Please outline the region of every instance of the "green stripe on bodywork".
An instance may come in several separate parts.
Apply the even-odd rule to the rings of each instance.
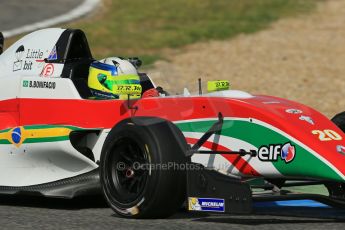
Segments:
[[[80,128],[73,126],[67,126],[61,125],[63,126],[55,125],[33,125],[31,126],[24,126],[24,129],[27,130],[43,129],[54,128],[64,128],[71,129],[73,131],[77,130],[81,130]]]
[[[284,144],[287,142],[291,142],[296,148],[294,161],[287,163],[278,157],[278,161],[272,162],[276,169],[283,175],[293,177],[299,177],[301,176],[306,177],[330,179],[334,180],[343,181],[342,177],[338,175],[335,171],[311,153],[299,145],[290,140],[286,137],[279,133],[266,127],[248,121],[236,120],[225,120],[221,134],[222,135],[242,140],[251,144],[258,148],[263,145],[276,144]],[[175,124],[180,128],[182,132],[205,132],[217,121],[213,120],[209,120],[207,121],[201,121],[181,123]],[[255,165],[253,165],[254,169]]]
[[[2,139],[0,139],[0,144],[11,144],[8,140]]]
[[[59,137],[55,137],[39,138],[30,138],[26,139],[23,143],[36,143],[51,142],[64,141],[69,140],[69,136],[61,136]]]
[[[83,129],[73,126],[61,125],[33,125],[29,126],[24,126],[22,127],[26,130],[35,130],[44,129],[59,128],[63,128],[70,129],[72,133],[72,131],[74,131],[83,130]],[[52,137],[36,138],[28,138],[23,141],[23,145],[25,143],[34,143],[49,142],[53,142],[69,140],[69,135],[65,135],[65,136]],[[5,139],[0,139],[0,144],[12,144],[9,140]],[[11,131],[12,128],[9,129],[1,130],[0,133],[5,133]]]
[[[0,133],[5,133],[9,131],[11,129],[7,129],[3,130],[0,130]]]

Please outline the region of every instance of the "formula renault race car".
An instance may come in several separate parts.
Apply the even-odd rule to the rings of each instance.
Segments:
[[[272,96],[257,96],[237,90],[219,90],[225,81],[215,82],[215,89],[205,94],[192,95],[187,92],[176,96],[143,97],[139,99],[127,99],[93,100],[87,82],[90,64],[93,60],[85,35],[81,30],[61,29],[53,28],[34,32],[17,41],[0,55],[0,194],[27,194],[51,197],[71,198],[82,195],[102,193],[111,208],[120,216],[136,218],[162,218],[173,214],[185,204],[190,211],[202,211],[232,213],[251,213],[253,201],[275,199],[301,199],[308,197],[340,207],[345,207],[345,134],[345,113],[338,114],[332,121],[313,109],[298,103]],[[290,186],[321,184],[328,189],[329,195],[316,195],[287,192],[281,188]],[[156,87],[147,74],[139,73],[142,93]],[[256,193],[250,182],[258,177],[264,182],[257,185],[264,190]],[[141,63],[135,58],[131,58],[136,64]]]

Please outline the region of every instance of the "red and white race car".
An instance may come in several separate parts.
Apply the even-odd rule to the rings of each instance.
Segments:
[[[93,59],[85,35],[81,30],[59,29],[53,28],[34,32],[20,39],[0,55],[0,194],[40,194],[45,196],[70,198],[80,195],[102,192],[111,208],[121,216],[140,218],[151,218],[166,217],[177,211],[186,199],[189,210],[234,213],[250,213],[253,200],[299,198],[307,195],[300,194],[281,194],[278,189],[290,185],[324,184],[328,189],[329,196],[312,196],[312,198],[340,206],[344,205],[345,157],[345,114],[339,114],[331,121],[315,110],[299,103],[271,96],[257,96],[237,90],[223,90],[200,95],[185,94],[176,96],[145,97],[135,100],[93,100],[87,85],[89,67]],[[274,191],[259,195],[253,193],[248,182],[252,178],[264,178],[266,187],[275,187]],[[150,78],[144,74],[140,74],[143,93],[155,87]]]

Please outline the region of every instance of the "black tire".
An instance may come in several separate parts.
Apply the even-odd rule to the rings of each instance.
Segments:
[[[343,112],[342,112],[336,115],[331,119],[334,124],[336,124],[345,134],[345,111]]]
[[[329,196],[334,199],[345,201],[345,185],[344,183],[336,182],[328,182],[326,183],[325,184],[325,188],[326,187],[329,193]],[[345,111],[334,116],[331,120],[335,125],[337,125],[345,134]],[[337,205],[333,204],[333,206],[343,208],[343,205]]]
[[[111,208],[118,214],[124,217],[139,218],[165,218],[175,213],[181,206],[185,199],[186,193],[186,174],[185,170],[176,170],[176,165],[185,165],[188,161],[184,154],[187,148],[187,144],[182,133],[175,125],[168,121],[159,118],[145,117],[137,117],[122,121],[113,128],[109,134],[103,146],[100,163],[100,174],[102,189],[106,199]],[[139,165],[144,166],[153,165],[150,171],[148,166],[147,168],[138,167]],[[174,164],[175,169],[170,166]]]

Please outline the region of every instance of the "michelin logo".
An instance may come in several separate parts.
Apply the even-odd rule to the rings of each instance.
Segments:
[[[189,210],[192,211],[199,211],[218,212],[225,212],[225,204],[224,199],[210,198],[205,198],[189,197],[188,200],[189,206]]]

